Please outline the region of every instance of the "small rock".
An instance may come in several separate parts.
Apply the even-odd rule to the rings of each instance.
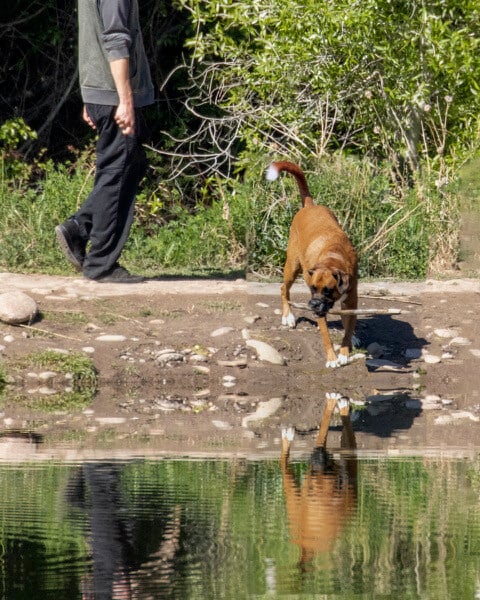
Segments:
[[[464,337],[457,336],[450,340],[450,344],[462,346],[470,345],[471,343],[472,342],[468,339]]]
[[[284,365],[285,361],[278,351],[270,345],[262,341],[251,339],[246,340],[246,346],[253,348],[257,353],[259,359],[273,364]]]
[[[216,337],[224,335],[230,333],[235,330],[234,329],[233,327],[224,326],[226,327],[221,327],[217,329],[211,333],[211,337]]]
[[[400,371],[405,370],[403,366],[397,363],[383,359],[366,359],[366,366],[375,369],[380,369],[388,371]]]
[[[95,352],[95,348],[90,346],[87,346],[82,348],[82,351],[88,354],[93,354]]]
[[[250,316],[244,317],[244,321],[248,324],[251,325],[253,324],[260,319],[260,316],[258,315],[254,315]]]
[[[200,365],[195,365],[193,369],[195,373],[202,374],[208,374],[210,373],[210,369],[208,366]]]
[[[6,348],[5,346],[1,345],[0,346],[0,352],[3,352]]]
[[[225,381],[222,383],[223,387],[230,388],[235,386],[236,384],[236,382],[234,381]]]
[[[217,363],[219,366],[234,367],[238,367],[242,368],[247,366],[247,360],[245,359],[238,359],[234,360],[218,360]]]
[[[40,386],[37,391],[41,394],[44,395],[53,395],[57,393],[58,392],[54,389],[50,387],[46,386]]]
[[[11,343],[14,342],[15,339],[13,335],[6,335],[5,337],[4,335],[3,341],[7,343]]]
[[[371,356],[375,358],[379,358],[384,355],[385,351],[385,348],[376,342],[372,342],[374,343],[370,343],[367,347],[367,351]]]
[[[152,325],[156,326],[165,324],[165,320],[161,319],[154,319],[149,321],[149,324]]]
[[[183,354],[178,352],[171,352],[167,353],[163,353],[157,356],[156,361],[159,363],[164,364],[168,362],[180,362],[184,361],[185,358]]]
[[[255,421],[262,420],[271,416],[281,407],[282,402],[283,398],[273,398],[269,400],[259,403],[255,412],[250,414],[246,416],[242,419],[242,427],[248,427],[248,424]]]
[[[96,338],[96,341],[111,342],[120,342],[125,341],[127,340],[126,336],[122,335],[109,334],[105,334],[100,336]]]
[[[227,430],[232,429],[232,425],[227,422],[218,420],[212,420],[212,424],[217,428],[223,430]]]
[[[38,378],[44,381],[47,381],[52,379],[56,377],[57,373],[52,371],[47,371],[40,373],[38,376]]]
[[[452,328],[446,328],[442,329],[436,329],[435,328],[434,333],[437,337],[446,338],[453,338],[458,335],[458,331]]]
[[[408,399],[410,400],[406,400],[404,404],[407,409],[410,410],[418,410],[422,409],[422,403],[420,400],[416,399]]]
[[[38,311],[38,307],[36,302],[26,294],[20,291],[13,291],[0,294],[0,320],[10,324],[18,324],[32,321]]]
[[[480,358],[480,349],[469,349],[469,352],[475,357]]]
[[[196,362],[208,362],[208,357],[204,355],[198,354],[191,354],[189,357],[189,361]]]
[[[125,423],[127,419],[123,417],[96,417],[95,419],[99,424],[106,425],[112,425],[121,424]]]
[[[231,375],[225,375],[222,377],[223,381],[234,382],[238,381],[237,380],[237,378],[235,376]]]
[[[450,352],[443,352],[441,356],[441,359],[444,360],[444,359],[446,360],[453,359],[454,357],[454,355]]]
[[[206,388],[193,393],[196,398],[201,398],[206,397],[210,395],[210,389]]]
[[[421,349],[415,348],[409,348],[405,350],[405,357],[409,360],[413,360],[418,359],[422,356],[422,352]]]
[[[440,362],[441,362],[441,358],[439,356],[433,355],[426,353],[423,354],[423,359],[425,363],[430,364],[436,364]]]
[[[257,306],[261,307],[262,308],[269,308],[269,304],[261,302],[257,302],[256,305]]]

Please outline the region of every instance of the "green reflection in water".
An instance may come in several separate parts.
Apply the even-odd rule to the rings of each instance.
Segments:
[[[12,600],[27,598],[130,598],[320,598],[423,598],[461,600],[474,598],[480,579],[480,461],[428,459],[358,460],[357,504],[341,527],[330,552],[317,553],[308,564],[300,565],[300,549],[292,539],[279,462],[161,460],[106,464],[62,465],[57,464],[0,466],[0,597]],[[292,466],[298,481],[304,480],[308,465],[298,462]],[[99,589],[110,586],[103,597]]]

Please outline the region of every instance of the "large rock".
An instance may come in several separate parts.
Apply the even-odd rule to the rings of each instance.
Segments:
[[[38,311],[37,303],[31,297],[20,291],[12,291],[0,294],[0,320],[10,324],[19,324],[32,321]]]

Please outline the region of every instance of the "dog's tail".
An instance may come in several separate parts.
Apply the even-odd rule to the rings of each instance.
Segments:
[[[302,200],[302,207],[313,205],[313,200],[311,196],[305,176],[301,168],[297,165],[288,161],[280,161],[276,162],[272,162],[268,168],[266,175],[267,180],[272,181],[276,180],[282,171],[286,171],[295,177],[297,182]]]

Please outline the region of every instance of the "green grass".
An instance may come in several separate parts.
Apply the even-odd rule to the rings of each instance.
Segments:
[[[263,277],[275,277],[281,274],[291,219],[300,206],[297,185],[291,176],[282,176],[278,182],[265,182],[264,173],[269,157],[258,157],[256,164],[238,180],[216,180],[204,200],[195,206],[163,201],[158,191],[142,190],[138,204],[138,213],[121,260],[130,270],[150,276],[237,277],[248,273]],[[431,267],[454,264],[458,252],[458,190],[448,186],[438,190],[432,182],[420,181],[412,188],[394,188],[388,174],[388,165],[382,168],[345,156],[337,155],[303,166],[314,198],[332,209],[358,249],[361,277],[393,277],[401,279],[417,279],[425,277]],[[0,180],[0,270],[16,272],[41,272],[49,274],[75,274],[59,250],[54,235],[55,226],[73,213],[85,198],[92,184],[93,169],[91,156],[87,153],[72,164],[56,164],[49,162],[41,166],[42,175],[35,179]],[[466,177],[470,195],[480,186],[475,177],[476,169],[471,168]],[[163,213],[159,219],[159,205]]]
[[[25,394],[14,389],[8,397],[4,393],[3,402],[9,402],[13,399],[17,403],[46,412],[79,410],[90,405],[97,390],[97,373],[91,359],[79,353],[66,353],[49,350],[40,352],[32,353],[9,365],[9,369],[14,375],[15,380],[21,378],[27,370],[32,371],[41,370],[54,372],[61,376],[69,375],[71,378],[69,382],[70,391],[65,391],[50,395],[32,394]]]

